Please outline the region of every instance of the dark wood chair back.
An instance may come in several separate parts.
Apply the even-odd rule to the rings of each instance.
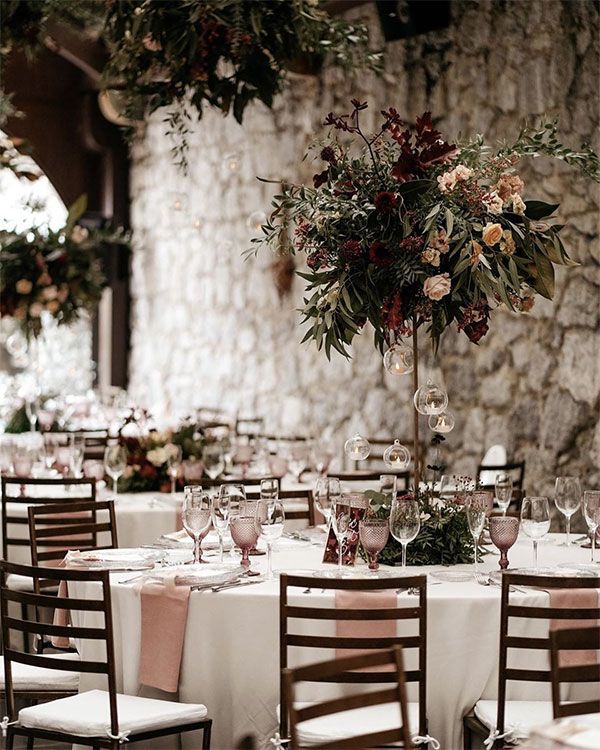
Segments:
[[[337,659],[292,669],[285,669],[283,673],[285,685],[286,703],[289,707],[291,746],[292,750],[296,750],[301,747],[298,736],[298,725],[305,721],[346,711],[379,705],[397,703],[399,707],[399,717],[398,726],[384,731],[366,733],[336,741],[310,745],[311,748],[353,748],[357,749],[379,747],[401,741],[404,748],[413,748],[409,728],[406,689],[402,650],[400,646],[394,647],[357,656]],[[345,676],[359,670],[391,667],[395,669],[385,672],[390,678],[391,686],[375,691],[358,693],[331,700],[311,704],[307,707],[299,709],[295,707],[295,689],[298,682],[344,681]]]
[[[275,477],[270,477],[247,477],[246,478],[236,477],[218,478],[214,480],[204,477],[201,480],[185,482],[189,485],[200,485],[206,489],[212,489],[220,487],[222,485],[238,484],[248,488],[260,487],[260,484],[263,479],[275,479]]]
[[[62,560],[69,550],[76,549],[83,551],[105,548],[118,548],[117,531],[113,500],[108,501],[75,502],[58,504],[28,506],[28,517],[32,566],[45,566],[57,560]],[[98,536],[101,532],[108,534],[110,539],[108,544],[98,545]],[[101,518],[97,518],[100,512]]]
[[[522,622],[523,618],[548,621],[549,626],[551,620],[600,620],[600,609],[598,605],[588,608],[567,608],[510,603],[510,590],[512,586],[521,588],[527,587],[549,591],[559,589],[600,589],[600,577],[568,577],[531,575],[506,572],[502,577],[498,698],[497,729],[500,734],[504,734],[505,708],[508,681],[542,682],[551,683],[552,679],[551,670],[531,669],[508,666],[508,651],[515,663],[519,663],[519,652],[526,650],[543,650],[550,654],[550,637],[536,637],[514,636],[510,635],[510,620],[516,618]]]
[[[600,713],[600,697],[593,700],[562,702],[561,697],[561,683],[597,683],[595,695],[600,696],[600,664],[596,658],[596,663],[562,666],[560,662],[561,652],[586,650],[597,653],[600,649],[600,624],[593,627],[558,630],[550,632],[551,660],[552,696],[554,719],[588,713]]]
[[[10,560],[10,550],[15,547],[30,547],[30,541],[25,533],[18,535],[18,530],[28,526],[29,521],[26,512],[26,506],[34,505],[47,506],[58,504],[74,503],[96,501],[96,483],[94,479],[57,478],[59,479],[39,478],[2,477],[1,487],[2,556],[4,560]],[[81,492],[71,498],[68,493],[68,488],[79,487]],[[28,493],[28,488],[36,488],[39,492],[34,492],[33,496]],[[17,506],[24,506],[21,513],[17,513]],[[54,493],[61,493],[54,497]]]
[[[427,579],[426,575],[404,576],[374,579],[332,579],[298,575],[280,574],[280,656],[281,678],[280,688],[281,704],[281,736],[287,738],[289,710],[285,687],[285,671],[289,666],[290,650],[295,648],[379,650],[399,645],[405,650],[413,649],[417,651],[417,668],[404,673],[406,682],[417,682],[419,699],[419,734],[426,735],[426,683]],[[383,609],[362,608],[357,609],[314,606],[314,599],[308,599],[308,607],[289,604],[290,589],[307,589],[334,591],[376,592],[385,590],[416,589],[418,593],[418,605]],[[303,627],[295,624],[304,620],[353,621],[415,621],[418,635],[381,637],[359,637],[308,635],[302,634]],[[385,669],[366,672],[349,671],[333,679],[323,676],[318,682],[370,684],[395,682],[396,676]]]
[[[350,486],[353,484],[358,484],[366,482],[375,482],[379,486],[380,477],[384,474],[395,475],[397,479],[397,490],[402,491],[408,489],[411,475],[409,471],[399,472],[394,472],[388,469],[383,469],[379,471],[373,471],[333,472],[327,474],[331,477],[337,478],[342,482]]]
[[[525,471],[525,461],[521,461],[519,462],[511,462],[503,464],[485,464],[480,463],[477,469],[477,478],[479,480],[483,472],[505,473],[510,474],[513,478],[513,484],[514,488],[523,490]],[[494,489],[494,485],[485,485],[484,488]]]
[[[304,489],[279,491],[279,499],[283,501],[286,521],[291,520],[306,520],[309,526],[314,526],[316,522],[314,502],[312,490],[308,489]],[[248,491],[246,494],[248,500],[255,500],[260,499],[260,491]],[[304,508],[287,509],[292,503],[297,504],[306,504]]]

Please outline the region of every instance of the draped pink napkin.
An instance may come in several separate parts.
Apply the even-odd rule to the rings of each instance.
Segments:
[[[64,627],[70,624],[70,611],[61,608],[57,608],[54,610],[53,623],[55,625]],[[63,636],[52,636],[50,640],[54,647],[64,649],[70,647],[70,638]],[[59,582],[58,595],[59,598],[64,598],[68,597],[67,582],[63,580]],[[64,567],[64,562],[62,564]]]
[[[599,591],[595,589],[553,589],[549,591],[550,607],[555,608],[576,609],[599,608]],[[596,650],[562,650],[559,655],[561,667],[597,664]],[[593,627],[598,625],[599,620],[581,620],[551,619],[549,627],[550,631],[566,629]]]
[[[391,609],[397,607],[397,593],[393,590],[370,592],[337,590],[335,594],[335,605],[337,609],[362,609],[366,610],[379,609]],[[336,633],[337,637],[356,638],[378,638],[395,637],[397,633],[397,620],[336,620]],[[367,649],[342,649],[336,649],[336,659],[351,656],[357,656],[363,653],[370,653]]]
[[[174,575],[161,584],[146,581],[141,588],[141,635],[139,673],[139,680],[141,684],[157,688],[167,692],[177,692],[187,617],[190,592],[190,586],[176,586]]]
[[[179,503],[176,507],[175,514],[176,512],[175,525],[175,531],[179,531],[183,530],[183,515],[182,517],[183,509],[183,503]]]

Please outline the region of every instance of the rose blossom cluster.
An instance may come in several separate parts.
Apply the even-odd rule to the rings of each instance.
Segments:
[[[433,237],[426,248],[421,255],[421,259],[425,262],[437,267],[440,265],[441,254],[446,253],[449,249],[449,243],[447,239],[447,234],[445,229],[441,228]]]
[[[437,177],[438,187],[441,193],[451,192],[459,182],[464,182],[471,178],[473,174],[472,170],[464,165],[460,164],[450,170],[445,172]]]

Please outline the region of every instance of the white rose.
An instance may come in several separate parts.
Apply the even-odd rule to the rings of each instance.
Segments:
[[[437,177],[438,187],[441,193],[450,191],[454,188],[456,183],[456,179],[452,171],[441,174]]]
[[[457,181],[466,181],[473,175],[473,171],[469,168],[464,165],[460,164],[454,168],[453,172],[455,177]]]
[[[451,288],[451,283],[448,272],[428,278],[425,280],[423,289],[425,296],[435,301],[439,300],[450,292]]]
[[[151,463],[156,467],[158,467],[165,463],[167,459],[167,453],[165,448],[156,448],[149,451],[146,455],[147,460]]]
[[[503,202],[498,193],[494,191],[490,193],[483,197],[483,202],[491,213],[501,213],[503,206]]]

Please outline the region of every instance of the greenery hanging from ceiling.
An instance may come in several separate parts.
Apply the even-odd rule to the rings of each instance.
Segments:
[[[2,55],[8,54],[14,49],[30,49],[47,34],[49,22],[63,22],[101,37],[108,51],[108,60],[103,73],[104,87],[118,90],[124,103],[126,117],[139,110],[141,101],[147,115],[162,107],[169,107],[168,120],[171,132],[177,137],[176,156],[178,162],[185,167],[191,103],[200,117],[206,105],[217,107],[225,114],[232,113],[241,124],[247,104],[258,99],[270,108],[289,70],[315,70],[324,59],[348,71],[359,69],[381,70],[383,54],[370,49],[368,31],[365,25],[331,17],[317,0],[270,0],[263,2],[248,0],[95,0],[5,0],[2,16]]]

